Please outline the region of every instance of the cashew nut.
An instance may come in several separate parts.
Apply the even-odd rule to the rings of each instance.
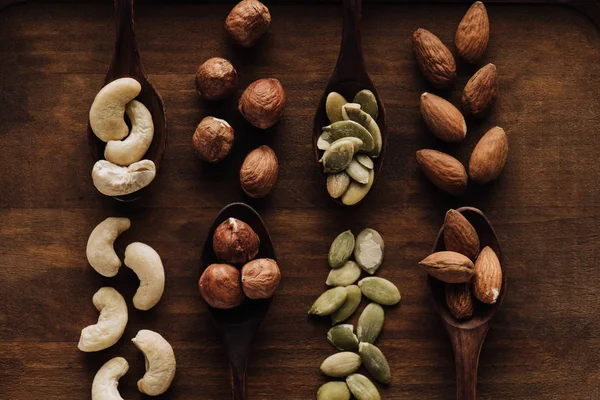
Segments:
[[[141,86],[139,82],[132,78],[121,78],[113,81],[102,88],[96,96],[90,110],[89,115],[90,125],[93,131],[98,138],[105,142],[112,140],[120,140],[126,137],[129,133],[129,129],[124,119],[125,105],[135,98],[141,91]]]
[[[150,396],[156,396],[165,392],[169,387],[175,375],[176,369],[176,362],[174,353],[170,344],[158,333],[148,330],[140,330],[137,335],[132,341],[139,350],[143,352],[145,358],[146,372],[143,377],[137,383],[139,391]]]
[[[123,400],[117,388],[120,378],[125,375],[129,368],[127,361],[121,357],[115,357],[108,361],[99,369],[94,378],[92,385],[92,400]]]
[[[96,226],[90,235],[87,244],[86,253],[89,264],[100,274],[106,277],[112,277],[116,275],[121,266],[121,262],[115,251],[113,246],[116,239],[120,234],[130,228],[131,224],[129,218],[123,218],[109,217]]]
[[[127,246],[125,253],[124,264],[135,272],[140,281],[140,285],[133,298],[134,307],[140,310],[148,310],[158,303],[164,291],[165,279],[163,264],[159,255],[152,247],[142,243],[134,242]]]
[[[95,325],[90,325],[82,330],[78,347],[81,351],[88,352],[96,352],[110,347],[118,341],[124,332],[128,319],[127,305],[123,297],[113,287],[103,287],[96,292],[93,297],[93,304],[100,313],[98,321]]]
[[[93,183],[100,192],[108,196],[118,196],[133,193],[150,184],[155,177],[156,173],[156,168],[154,163],[150,160],[142,160],[132,164],[127,167],[122,167],[105,160],[100,160],[94,164],[92,173]]]
[[[154,127],[151,114],[147,108],[139,101],[134,100],[126,105],[126,113],[130,120],[132,127],[128,137],[121,141],[117,140],[111,140],[107,142],[104,154],[105,158],[109,161],[122,166],[127,166],[137,161],[141,160],[144,155],[150,146],[154,135]]]

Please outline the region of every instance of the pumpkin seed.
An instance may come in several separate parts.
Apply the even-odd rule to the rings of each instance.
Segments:
[[[327,175],[327,190],[329,194],[332,198],[339,198],[345,193],[349,186],[351,181],[349,175],[343,171],[338,173],[332,174]]]
[[[342,120],[342,113],[341,109],[343,105],[347,103],[347,100],[340,94],[336,92],[332,92],[328,94],[326,101],[326,113],[331,123],[337,122]]]
[[[353,325],[349,324],[343,324],[341,325],[337,325],[333,327],[329,330],[327,334],[327,338],[328,342],[338,349],[344,351],[342,350],[351,351],[357,351],[359,344],[358,339],[353,331]]]
[[[375,120],[368,114],[359,108],[355,107],[347,107],[348,105],[354,103],[349,103],[342,108],[343,110],[342,114],[345,120],[355,121],[365,128],[372,135],[374,142],[373,150],[369,154],[374,157],[378,157],[380,155],[382,147],[382,139],[379,127]]]
[[[371,300],[379,304],[389,306],[399,303],[401,296],[397,287],[391,281],[378,277],[367,277],[358,282],[358,286],[360,287],[362,294]]]
[[[342,138],[351,137],[357,138],[363,141],[363,145],[359,150],[363,152],[371,152],[374,148],[374,141],[372,136],[366,128],[356,122],[348,120],[349,121],[339,121],[323,128],[324,139],[331,142]]]
[[[363,363],[369,373],[378,381],[385,384],[389,384],[391,380],[391,371],[387,360],[379,348],[369,343],[362,342],[359,346],[359,353]]]
[[[342,106],[342,110],[341,112],[343,120],[350,120],[353,118],[349,118],[347,111],[347,109],[352,109],[359,110],[361,109],[361,105],[356,103],[348,103]],[[361,122],[359,121],[355,121],[359,123]]]
[[[365,89],[358,92],[353,99],[353,103],[357,103],[361,105],[361,109],[370,115],[374,119],[376,120],[378,116],[378,107],[377,100],[374,94],[369,89]]]
[[[317,148],[324,151],[328,150],[331,145],[331,143],[324,139],[324,135],[322,134],[321,134],[318,139],[317,142]]]
[[[370,170],[366,168],[359,163],[356,158],[354,158],[350,163],[346,169],[346,173],[353,179],[357,182],[363,184],[367,184],[369,179]]]
[[[317,395],[317,400],[350,400],[351,394],[345,382],[333,381],[323,384],[319,389]]]
[[[381,397],[377,389],[373,383],[369,379],[363,375],[359,374],[352,374],[346,378],[346,383],[352,394],[357,400],[381,400]]]
[[[343,204],[348,205],[354,205],[358,203],[363,200],[370,190],[374,181],[374,171],[370,170],[369,178],[368,183],[364,185],[357,182],[351,182],[349,186],[347,191],[342,195],[341,200]]]
[[[338,268],[343,266],[353,253],[355,244],[355,240],[354,236],[350,230],[346,230],[348,231],[343,232],[336,237],[332,243],[329,250],[328,257],[329,266],[332,268]]]
[[[364,342],[373,344],[377,339],[382,329],[385,319],[383,307],[376,303],[371,303],[365,307],[359,318],[357,325],[357,336],[360,342]]]
[[[330,147],[325,152],[321,160],[325,173],[335,173],[340,172],[346,169],[352,160],[354,155],[359,147],[357,145],[357,141],[352,138],[343,138],[332,143]]]
[[[384,255],[384,243],[383,239],[379,233],[373,229],[367,228],[361,232],[357,237],[354,252],[354,256],[357,262],[364,271],[372,275],[376,272],[382,263]]]
[[[354,284],[361,274],[361,270],[357,263],[353,261],[349,260],[341,267],[336,269],[331,269],[325,283],[329,286],[346,286]]]
[[[331,314],[341,307],[344,303],[347,297],[347,292],[346,288],[342,287],[337,287],[328,290],[321,294],[313,304],[307,313],[314,315],[323,316]]]
[[[361,365],[361,359],[359,355],[355,353],[346,351],[334,354],[325,359],[321,365],[320,370],[326,375],[338,378],[345,377],[357,371]]]
[[[356,310],[359,306],[362,298],[362,293],[360,289],[357,285],[346,286],[347,296],[346,300],[342,306],[331,315],[332,323],[334,325],[338,323],[342,322],[352,316]]]
[[[373,159],[369,156],[365,154],[357,154],[355,157],[359,163],[368,169],[374,169],[374,163]]]

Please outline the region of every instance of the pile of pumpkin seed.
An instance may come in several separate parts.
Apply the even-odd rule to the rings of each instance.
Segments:
[[[318,139],[317,147],[324,152],[320,161],[327,176],[327,190],[331,197],[339,199],[346,205],[353,205],[359,203],[370,190],[374,180],[374,163],[373,159],[379,157],[383,143],[380,129],[376,122],[378,115],[378,106],[376,97],[369,89],[358,91],[351,104],[340,94],[336,92],[329,93],[326,100],[326,113],[331,124],[324,127],[322,133]]]
[[[384,325],[384,310],[382,306],[391,306],[400,302],[401,296],[397,287],[390,281],[380,277],[368,276],[358,281],[363,270],[369,275],[374,275],[381,265],[384,257],[384,242],[380,234],[372,229],[365,229],[355,238],[350,229],[337,236],[331,245],[328,256],[328,262],[331,269],[325,284],[334,287],[324,292],[313,304],[308,313],[320,316],[330,316],[333,326],[327,334],[327,339],[330,344],[340,351],[326,358],[319,369],[326,375],[333,378],[343,378],[345,381],[330,381],[319,388],[316,400],[349,400],[352,394],[357,400],[380,400],[381,397],[376,387],[369,378],[357,372],[362,364],[374,379],[384,384],[391,383],[391,371],[387,360],[381,351],[375,344]],[[360,305],[363,295],[370,301],[358,318],[356,333],[352,324],[341,324],[353,315]]]

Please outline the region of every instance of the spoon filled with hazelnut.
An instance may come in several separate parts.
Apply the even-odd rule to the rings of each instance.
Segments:
[[[254,209],[245,203],[232,203],[221,210],[217,216],[208,233],[203,249],[201,261],[201,276],[198,282],[201,296],[207,302],[214,322],[220,332],[230,360],[232,393],[232,399],[237,400],[246,399],[246,368],[249,350],[262,321],[267,313],[281,277],[272,242],[264,222]]]
[[[383,164],[387,140],[384,106],[367,72],[362,51],[359,23],[361,16],[362,0],[343,0],[344,14],[341,47],[336,65],[315,113],[313,129],[313,143],[314,153],[319,166],[327,177],[327,190],[330,196],[345,205],[355,205],[364,199],[377,179]]]

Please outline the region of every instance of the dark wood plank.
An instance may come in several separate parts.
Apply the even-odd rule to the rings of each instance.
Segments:
[[[263,142],[275,148],[281,163],[280,183],[264,201],[250,201],[262,214],[272,236],[284,275],[281,287],[260,332],[249,363],[248,388],[250,399],[308,399],[325,380],[318,372],[318,363],[333,351],[324,339],[329,324],[306,319],[306,310],[324,287],[328,243],[341,230],[374,227],[387,239],[386,261],[380,274],[399,284],[404,298],[400,306],[390,310],[380,345],[393,367],[393,386],[382,390],[385,399],[449,399],[455,395],[454,367],[450,342],[430,303],[425,278],[415,264],[429,252],[446,208],[469,204],[484,210],[496,228],[510,269],[509,291],[480,354],[479,399],[600,399],[599,258],[600,212],[598,127],[600,123],[600,33],[582,13],[560,6],[488,5],[493,35],[486,59],[499,66],[501,94],[492,114],[483,123],[471,123],[464,146],[443,146],[433,138],[419,118],[418,97],[428,87],[421,78],[411,51],[410,35],[418,26],[433,30],[448,44],[467,5],[368,4],[363,11],[363,41],[367,67],[386,105],[389,135],[386,162],[374,191],[361,206],[346,210],[328,200],[312,156],[311,132],[314,110],[336,60],[341,30],[340,4],[269,4],[274,18],[269,35],[252,51],[230,46],[221,27],[230,5],[137,3],[136,27],[141,56],[148,74],[165,100],[170,134],[159,178],[139,204],[123,205],[97,194],[90,180],[91,162],[85,134],[88,109],[109,65],[113,42],[112,3],[32,3],[12,6],[0,13],[0,399],[87,399],[96,368],[112,356],[124,355],[132,367],[121,383],[123,398],[141,398],[134,385],[143,372],[143,357],[128,341],[141,327],[157,330],[174,344],[179,368],[172,390],[163,399],[227,399],[228,373],[224,351],[197,289],[200,252],[207,229],[220,208],[230,201],[247,200],[239,188],[237,172],[247,151]],[[117,241],[121,254],[126,244],[136,239],[154,246],[165,262],[167,282],[164,300],[149,314],[133,310],[124,338],[112,350],[89,356],[76,349],[80,329],[97,318],[90,298],[100,286],[110,283],[130,299],[138,281],[128,269],[113,279],[102,279],[86,264],[85,243],[93,226],[109,215],[130,215],[134,226]],[[288,93],[288,107],[280,124],[266,133],[250,128],[237,113],[234,98],[221,107],[201,103],[194,90],[193,75],[199,63],[212,56],[230,57],[241,75],[238,95],[254,78],[279,77]],[[420,175],[413,157],[416,150],[427,147],[449,150],[465,163],[482,132],[498,123],[509,133],[510,159],[501,180],[485,188],[474,188],[456,200],[440,194]],[[196,124],[208,113],[228,119],[236,129],[237,141],[232,155],[220,166],[207,166],[196,160],[190,140]],[[474,70],[459,63],[460,89]]]

